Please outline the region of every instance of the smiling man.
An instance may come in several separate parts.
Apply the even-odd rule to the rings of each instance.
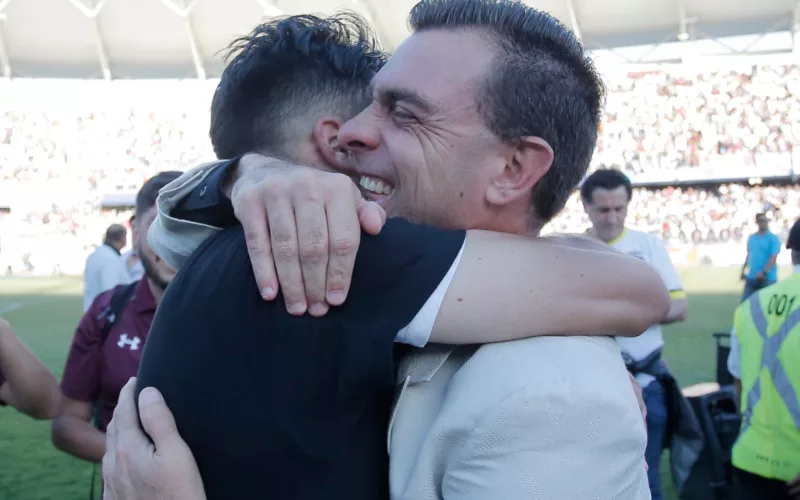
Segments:
[[[212,135],[216,150],[236,154],[255,150],[359,177],[366,195],[397,214],[444,230],[392,218],[378,235],[361,239],[351,283],[341,235],[373,223],[374,205],[361,202],[347,176],[268,161],[267,204],[250,206],[268,217],[275,255],[284,260],[277,272],[286,306],[261,299],[275,297],[278,280],[255,273],[247,259],[266,247],[253,244],[253,232],[266,234],[264,220],[242,208],[253,197],[246,157],[214,171],[194,171],[162,193],[159,220],[150,240],[166,260],[183,266],[152,329],[137,385],[158,387],[175,413],[177,428],[194,454],[208,498],[381,498],[387,496],[386,429],[388,425],[393,498],[517,498],[537,489],[548,499],[599,493],[608,497],[641,498],[647,489],[644,471],[644,427],[616,344],[610,339],[584,337],[535,339],[456,350],[436,345],[406,357],[395,380],[391,350],[394,342],[470,344],[547,334],[624,333],[658,321],[666,311],[666,293],[650,267],[577,238],[567,243],[530,237],[561,207],[589,164],[603,89],[575,37],[551,17],[515,2],[421,2],[411,14],[416,32],[383,69],[371,71],[363,40],[334,21],[291,19],[260,26],[243,44],[219,85],[212,112]],[[237,214],[251,221],[247,229],[213,230],[233,221],[230,205],[217,189],[229,178],[236,182]],[[521,83],[547,92],[529,100],[544,116],[490,98],[501,91],[533,96]],[[340,101],[342,89],[364,98],[365,111],[341,126],[358,111]],[[103,472],[114,489],[117,455],[107,454]],[[516,57],[495,68],[498,50],[505,43]],[[401,389],[394,420],[389,420],[396,379]],[[121,423],[110,442],[139,431]],[[610,276],[627,275],[636,285],[616,286]],[[200,239],[213,234],[187,261],[183,259]],[[251,141],[227,150],[225,137]],[[312,226],[311,236],[333,242],[321,248],[304,230]],[[141,418],[148,431],[153,421],[145,410]],[[568,480],[579,471],[589,471],[580,482]],[[217,117],[234,126],[216,128]],[[319,258],[330,247],[335,259]],[[478,112],[489,104],[492,117]],[[500,439],[486,447],[490,433]],[[334,286],[325,277],[333,268]],[[482,452],[489,460],[478,467]],[[495,232],[463,230],[482,227]]]

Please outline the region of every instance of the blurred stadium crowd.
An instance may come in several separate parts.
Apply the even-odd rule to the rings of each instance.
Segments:
[[[768,153],[789,153],[800,140],[800,66],[776,66],[752,66],[749,71],[735,70],[710,72],[691,75],[663,72],[629,73],[620,77],[606,76],[608,95],[602,131],[594,158],[596,165],[606,167],[620,167],[628,174],[642,173],[652,169],[667,170],[697,167],[720,161],[740,165],[756,165],[758,155]]]
[[[108,224],[128,220],[128,209],[102,200],[116,193],[130,193],[156,172],[169,169],[183,170],[214,157],[208,141],[208,103],[214,82],[74,82],[66,89],[62,81],[50,87],[53,100],[41,99],[43,80],[5,82],[0,119],[0,270],[7,273],[80,273],[87,254],[99,243]],[[698,170],[712,168],[715,178],[724,179],[724,171],[745,168],[756,178],[773,163],[789,162],[793,170],[800,138],[800,65],[756,65],[745,68],[687,72],[686,68],[607,75],[608,99],[593,168],[619,168],[636,180],[640,175],[666,171],[672,179],[697,178]],[[755,230],[752,216],[763,209],[773,220],[772,230],[781,236],[800,215],[800,189],[794,186],[719,183],[698,187],[638,188],[631,203],[632,226],[660,235],[670,248],[740,242]],[[548,230],[579,232],[589,226],[577,194]]]

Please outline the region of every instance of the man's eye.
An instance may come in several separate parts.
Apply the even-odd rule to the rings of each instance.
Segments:
[[[390,111],[391,116],[396,119],[407,121],[416,119],[414,115],[401,107],[391,106]]]

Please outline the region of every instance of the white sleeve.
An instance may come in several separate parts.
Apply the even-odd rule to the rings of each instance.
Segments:
[[[114,288],[119,285],[129,283],[129,277],[121,256],[113,255],[102,260],[100,274],[100,293]]]
[[[733,328],[731,332],[730,341],[730,350],[727,362],[728,371],[737,379],[741,379],[740,356],[740,348],[735,328]]]
[[[671,261],[668,253],[662,241],[656,237],[650,237],[651,257],[651,264],[656,270],[662,278],[668,290],[670,293],[684,290],[678,273]],[[684,297],[672,297],[675,298],[686,298]]]
[[[461,248],[448,272],[417,314],[408,325],[399,331],[394,341],[407,344],[417,347],[424,347],[429,341],[435,322],[447,291],[454,277],[461,260],[465,246],[466,239]]]

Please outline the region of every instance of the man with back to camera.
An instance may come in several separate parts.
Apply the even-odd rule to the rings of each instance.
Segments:
[[[610,486],[605,482],[621,482],[618,480],[623,479],[625,484],[620,487],[629,487],[627,493],[633,493],[632,498],[636,498],[639,493],[646,492],[646,482],[641,488],[641,481],[644,477],[644,466],[636,459],[637,451],[640,460],[642,458],[644,443],[643,429],[637,433],[637,426],[641,426],[634,403],[633,408],[634,412],[630,412],[630,405],[628,404],[634,402],[629,398],[627,403],[623,403],[616,394],[616,391],[612,390],[610,395],[607,389],[619,386],[620,376],[624,387],[620,388],[626,391],[631,390],[628,386],[624,369],[619,361],[619,349],[607,351],[606,347],[615,345],[613,343],[601,342],[594,342],[594,339],[576,339],[578,342],[568,344],[564,347],[575,352],[582,363],[584,363],[583,370],[592,373],[594,377],[601,380],[599,388],[594,388],[590,391],[586,392],[577,389],[584,386],[588,380],[582,376],[576,376],[575,388],[575,392],[571,391],[572,385],[563,386],[563,382],[552,390],[561,393],[567,392],[572,396],[578,399],[585,397],[591,401],[595,401],[589,392],[594,393],[595,391],[602,394],[608,404],[608,411],[606,414],[602,409],[598,409],[597,419],[600,427],[604,430],[609,430],[612,432],[606,433],[592,446],[580,440],[581,444],[577,445],[573,448],[567,447],[560,453],[568,453],[576,451],[583,451],[585,456],[579,456],[575,459],[575,463],[569,465],[573,467],[579,467],[586,463],[603,463],[603,474],[589,474],[589,476],[583,485],[572,485],[571,489],[586,488],[593,490],[600,482],[604,488]],[[166,297],[176,297],[176,306],[179,308],[187,308],[180,301],[197,303],[192,298],[176,292],[177,288],[185,277],[187,281],[185,289],[189,290],[200,290],[199,282],[193,282],[191,276],[193,274],[207,277],[206,285],[210,291],[207,292],[202,290],[193,296],[194,297],[212,293],[212,290],[226,290],[232,288],[231,284],[225,282],[226,276],[218,276],[219,273],[213,274],[209,277],[208,272],[213,272],[211,263],[203,260],[204,254],[220,242],[224,245],[231,247],[232,241],[228,235],[235,234],[228,230],[218,237],[205,244],[189,261],[182,270],[180,277],[175,283],[172,290]],[[514,176],[514,172],[508,172],[509,179],[502,178],[497,180],[501,185],[501,190],[506,191],[499,200],[494,198],[495,192],[491,193],[492,202],[497,205],[498,210],[507,214],[506,218],[510,226],[516,226],[518,232],[523,232],[529,219],[528,214],[528,209],[525,209],[528,203],[527,197],[530,184],[538,181],[538,177],[535,179],[525,179],[521,180],[522,186],[515,185]],[[461,291],[461,287],[458,283],[458,275],[470,260],[474,258],[471,254],[470,245],[468,241],[460,264],[456,270],[456,275],[449,291],[458,290],[454,297],[448,302],[447,296],[452,294],[448,292],[444,298],[439,300],[444,300],[444,306],[438,313],[434,310],[433,317],[436,318],[436,325],[429,325],[428,328],[433,329],[428,333],[435,337],[441,319],[447,318],[447,309],[450,308],[449,315],[456,316],[455,320],[458,321],[458,317],[467,316],[470,308],[475,308],[475,297],[474,293],[470,295],[468,290]],[[403,413],[406,417],[396,419],[395,424],[401,427],[405,427],[404,432],[407,436],[409,441],[418,441],[419,432],[427,432],[424,427],[420,427],[417,432],[412,430],[406,425],[401,424],[414,411],[409,411],[410,406],[417,406],[421,413],[430,413],[423,410],[427,407],[436,408],[433,404],[429,406],[425,404],[421,406],[413,404],[414,398],[418,399],[424,389],[415,386],[419,385],[419,381],[405,382],[407,386],[404,391],[402,406],[398,406],[398,410],[404,407]],[[356,266],[356,273],[353,277],[353,286],[351,290],[351,295],[348,300],[343,306],[332,311],[329,315],[333,315],[333,317],[326,317],[324,321],[336,321],[337,315],[340,311],[344,311],[348,314],[358,317],[358,314],[364,315],[365,311],[353,310],[347,311],[347,309],[352,303],[359,304],[360,299],[363,308],[364,301],[362,291],[360,296],[357,292],[359,287],[363,288],[364,285],[369,283],[370,276],[374,274],[379,274],[380,267],[377,268],[378,272],[372,273],[365,273],[359,277],[358,272],[359,266]],[[447,356],[447,352],[439,351],[433,357],[427,356],[426,361],[437,359],[441,360],[441,363],[448,363],[449,365],[446,370],[439,371],[434,369],[434,373],[430,374],[440,379],[436,383],[449,379],[452,374],[445,373],[465,362],[469,355],[466,353],[457,353],[453,356]],[[550,16],[544,16],[530,9],[525,8],[519,4],[507,3],[498,5],[506,9],[506,22],[515,13],[514,9],[523,8],[523,13],[529,16],[532,23],[537,22],[545,25],[540,28],[546,29],[548,28],[556,30],[564,28],[554,23]],[[414,497],[427,488],[423,483],[427,482],[429,479],[433,481],[443,481],[442,477],[436,478],[436,472],[432,469],[428,470],[426,469],[413,472],[412,482],[417,483],[418,490],[414,491],[410,490],[404,492],[400,486],[400,491],[395,492],[394,496],[398,497],[409,496]],[[511,465],[507,460],[521,460],[521,462],[530,465],[531,469],[535,470],[537,461],[516,450],[504,449],[500,457],[497,457],[498,469],[505,469]],[[527,486],[519,483],[514,478],[508,477],[493,477],[487,476],[492,484],[485,484],[482,486],[491,488],[494,491],[500,491],[504,488],[509,491],[517,491],[521,488],[526,488]],[[465,409],[469,409],[472,413],[479,413],[497,408],[502,410],[506,409],[504,404],[496,405],[497,401],[493,400],[494,395],[484,390],[485,396],[481,401],[471,401],[471,407]],[[452,468],[444,470],[453,478],[460,477],[462,473],[466,473],[467,479],[475,474],[479,476],[478,471],[469,471],[469,452],[472,450],[464,450],[467,452],[463,457],[463,461],[456,461],[452,464]],[[151,358],[151,353],[157,353],[157,348],[158,344],[155,344],[156,329],[156,325],[161,322],[162,317],[166,317],[167,312],[175,310],[171,307],[166,307],[161,310],[165,312],[160,315],[153,329],[150,346],[142,368],[142,377],[144,377],[145,368],[148,363],[153,363],[154,366],[163,364],[151,360],[156,358]],[[493,52],[494,48],[489,48],[485,47],[486,43],[482,36],[474,34],[466,39],[477,47],[483,46],[483,51],[482,56],[486,57],[478,68],[471,68],[472,71],[480,70],[487,71],[490,69],[485,67]],[[506,351],[499,353],[499,355],[484,350],[488,348],[483,348],[478,351],[482,359],[469,361],[474,365],[479,365],[489,363],[488,367],[499,371],[499,367],[495,363],[490,361],[492,357],[498,358],[506,358],[510,353]],[[240,239],[237,247],[234,247],[235,252],[238,252],[238,258],[232,250],[222,255],[226,255],[225,265],[230,267],[237,266],[237,263],[243,261],[246,268],[248,265],[243,253],[247,251]],[[445,232],[447,239],[437,245],[442,248],[435,252],[445,255],[440,252],[452,252],[452,254],[459,252],[463,240],[454,238],[452,233]],[[430,28],[439,30],[442,37],[442,43],[451,45],[448,49],[452,51],[454,42],[462,42],[461,35],[457,35],[450,31],[451,27],[444,27]],[[545,159],[546,167],[538,163],[533,164],[525,157],[524,152],[520,152],[523,164],[522,168],[526,170],[530,170],[542,168],[546,171],[552,158],[552,151]],[[550,366],[553,361],[546,363],[547,353],[552,355],[555,346],[548,342],[542,347],[543,353],[536,355],[535,362],[542,362],[547,365],[548,369],[557,367]],[[430,414],[433,419],[430,423],[430,428],[432,432],[436,430],[447,431],[447,418],[436,418],[436,414]],[[449,484],[444,493],[446,497],[459,497],[460,493],[455,490],[469,487],[466,483],[458,484],[457,481],[453,484]],[[530,362],[524,362],[517,358],[512,360],[514,365],[513,374],[518,377],[524,378],[522,370],[524,366],[530,366]],[[437,287],[442,282],[441,277],[448,269],[446,268],[454,269],[452,257],[450,260],[444,259],[445,264],[444,268],[440,268],[441,274],[433,280],[432,286]],[[506,268],[500,260],[496,263],[492,263],[498,273],[505,278],[512,276],[511,269]],[[524,195],[525,203],[513,203],[515,210],[511,210],[511,207],[504,206],[506,203],[504,195],[513,195],[511,199],[518,200],[520,196]],[[392,452],[393,462],[398,453],[394,449],[403,446],[403,439],[397,439],[392,437]],[[457,442],[456,436],[451,435],[449,439],[444,441],[449,445],[444,447],[443,452],[451,453],[456,451],[452,449],[451,445]],[[431,455],[436,451],[431,449],[421,450],[420,456],[427,458],[423,462],[428,462],[433,459]],[[354,125],[355,129],[351,131],[351,140],[356,141],[359,135],[368,131],[366,130],[359,130],[358,125]],[[475,382],[475,377],[480,376],[480,373],[470,369],[465,376],[461,377]],[[540,486],[546,486],[550,488],[557,487],[554,480],[548,482],[548,478],[540,478]],[[514,409],[518,410],[521,414],[526,412],[519,407],[519,403],[515,398],[514,401],[509,401],[514,408],[509,408],[512,414],[516,413]],[[277,316],[277,312],[283,312],[283,308],[272,308],[270,314],[270,319],[283,321]],[[391,237],[392,226],[388,224],[381,236],[373,241],[379,241],[381,237]],[[501,382],[498,387],[502,390],[510,390],[515,393],[518,384],[522,382],[516,381],[510,389]],[[473,114],[466,115],[472,119],[473,127],[477,128],[480,124],[479,118],[475,115],[473,110]],[[242,447],[241,451],[246,454],[251,445],[244,441],[235,441]],[[308,317],[304,318],[293,318],[296,320],[308,320],[303,325],[309,326],[314,325],[317,320]],[[268,332],[257,332],[260,338],[268,338],[273,335],[281,333],[272,331]],[[543,435],[532,433],[531,439],[536,442],[548,440]],[[480,3],[477,6],[484,9],[492,9],[497,8],[498,4]],[[325,141],[318,141],[316,146],[321,146],[329,143],[328,136],[332,140],[339,140],[332,136],[325,135]],[[232,375],[224,371],[221,374],[225,380],[236,380],[241,377],[230,376]],[[418,20],[421,25],[426,18],[424,9],[420,8]],[[374,244],[372,239],[366,238],[362,244],[362,251],[366,251],[366,247],[371,244]],[[427,12],[429,22],[434,24],[437,12]],[[477,485],[467,488],[472,490],[472,494],[477,495],[483,494]],[[565,192],[561,193],[561,198],[565,198],[571,189],[571,186],[567,185],[562,188]],[[596,106],[594,112],[588,112],[588,121],[596,120],[596,113],[597,111]],[[221,307],[225,308],[223,316],[229,316],[236,311],[228,311],[226,304],[221,304]],[[380,302],[376,302],[374,305],[376,309],[375,313],[385,311],[377,308],[386,307]],[[591,143],[588,147],[588,153],[585,158],[583,169],[588,165],[588,156],[591,152]],[[621,459],[611,452],[619,451],[626,455],[625,460]],[[535,143],[537,151],[530,152],[536,159],[539,156],[534,153],[538,152],[538,147],[541,143],[537,141],[530,141]],[[453,309],[458,307],[460,297],[465,302],[463,310]],[[572,165],[572,161],[566,160],[566,163],[560,164],[559,169],[569,168],[566,165]],[[542,425],[542,428],[558,426],[558,422],[547,422],[547,425]],[[107,471],[113,468],[113,462],[114,456],[107,455],[107,459],[112,461],[109,468],[103,467]],[[404,70],[401,62],[400,70],[395,70],[415,73],[412,68],[404,68]],[[388,260],[387,266],[391,266],[391,259],[394,258],[391,253],[387,253],[386,257]],[[415,300],[419,300],[420,293],[412,293],[409,298]],[[198,190],[208,196],[209,191],[205,185]],[[171,193],[169,189],[163,193],[167,199],[177,193]],[[582,129],[584,130],[596,130],[596,122],[594,127],[590,124]],[[458,328],[466,330],[469,328],[469,324],[458,324]],[[413,449],[406,448],[405,454],[409,456],[415,453]],[[516,154],[512,154],[506,161],[516,162]],[[570,488],[570,485],[564,484],[563,477],[560,482],[560,488]],[[197,269],[203,269],[207,273],[192,272],[193,265]],[[303,171],[303,175],[307,176],[310,175],[319,176],[314,172]],[[246,365],[252,366],[253,362],[243,358],[242,362]],[[232,412],[229,405],[219,405],[226,408],[224,413]],[[494,143],[497,150],[501,148],[499,140],[495,139]],[[507,172],[505,167],[494,174],[501,175]],[[482,139],[491,144],[488,132]],[[575,183],[580,177],[582,172],[575,172]],[[554,374],[554,380],[560,380],[563,374]],[[660,284],[654,288],[663,294],[663,289]],[[330,179],[331,177],[324,175],[320,177],[308,177],[311,178]],[[142,393],[142,398],[145,399],[145,395],[150,394],[151,396],[153,392],[147,391]],[[599,360],[588,359],[590,352],[593,356],[597,356]],[[562,285],[554,280],[552,287],[555,288]],[[523,415],[519,415],[523,421],[527,421],[528,414]],[[362,268],[364,264],[369,265],[369,260],[365,261],[359,261]],[[502,321],[509,322],[508,317],[498,318],[498,321]],[[430,9],[434,9],[439,7],[439,5],[426,5]],[[398,329],[406,321],[412,320],[410,316],[409,318],[400,322]],[[443,219],[450,216],[442,212],[439,216]],[[370,318],[368,313],[362,319],[365,323]],[[371,189],[375,190],[378,186],[371,183],[369,185]],[[516,151],[516,147],[508,149],[510,154]],[[393,341],[396,334],[396,329],[389,340]],[[336,151],[330,151],[329,156],[336,156]],[[546,207],[550,213],[556,211],[551,207]],[[619,395],[626,394],[630,398],[630,392],[620,392]],[[110,484],[114,482],[114,476],[108,478]],[[421,55],[417,52],[410,52],[418,58]],[[387,320],[387,325],[390,321],[395,322],[394,316]],[[473,94],[468,94],[470,101],[475,98]],[[565,361],[565,365],[572,366],[573,362]],[[251,431],[249,440],[256,439]],[[512,220],[511,214],[517,214],[516,220]],[[281,342],[291,342],[291,336]],[[302,167],[294,167],[293,171],[302,170]],[[487,188],[482,188],[492,191],[495,186],[490,186]],[[567,465],[564,465],[563,474],[567,473]],[[211,453],[210,448],[207,452],[201,449],[200,453]],[[172,402],[174,399],[167,394],[167,399]],[[232,414],[241,414],[240,411],[233,410]],[[557,453],[557,451],[548,448],[548,452]],[[148,420],[143,418],[146,427],[148,427]],[[500,374],[498,378],[505,379],[504,374]],[[608,464],[608,454],[613,457]],[[553,203],[559,203],[563,204],[563,200],[558,200]],[[623,436],[620,435],[620,429],[624,428]],[[599,369],[600,366],[611,369],[607,370]],[[420,218],[426,217],[424,213],[420,213]],[[578,61],[583,62],[582,57],[577,57]],[[557,339],[566,343],[568,339]],[[249,397],[237,399],[249,399],[252,395],[245,395]],[[361,154],[352,149],[358,157]],[[435,200],[428,198],[427,202],[429,203]],[[513,253],[508,254],[509,259],[513,257]],[[483,275],[488,278],[491,274],[487,273]],[[577,294],[578,290],[568,290]],[[171,337],[171,341],[176,341],[176,337]],[[519,349],[521,345],[517,344],[517,346],[513,349]],[[323,152],[328,148],[320,147]],[[528,432],[522,432],[521,435],[525,436]],[[526,175],[535,175],[528,171]],[[224,347],[226,350],[230,349],[229,345]],[[195,356],[186,356],[192,360]],[[219,404],[216,398],[214,398],[215,404]],[[576,304],[581,301],[576,297]],[[498,325],[490,323],[489,327],[494,326]],[[482,373],[485,375],[487,371],[485,368]],[[468,75],[461,74],[462,79]],[[446,206],[438,209],[440,210],[448,208]],[[438,241],[431,238],[429,242]],[[260,300],[256,293],[254,298]],[[550,150],[548,145],[545,149],[542,145],[543,149]],[[435,400],[430,400],[429,403],[435,403]],[[449,161],[456,161],[459,159],[455,158]],[[504,305],[508,306],[508,301],[506,300]],[[230,446],[230,442],[226,442],[226,446]],[[556,64],[559,61],[549,61]],[[231,274],[236,274],[235,268]],[[569,423],[575,423],[568,418]],[[252,274],[249,282],[253,281]],[[577,63],[573,59],[570,63]],[[398,220],[397,223],[406,224]],[[563,253],[566,249],[559,249]],[[475,321],[472,317],[468,321]],[[625,451],[632,451],[627,455]],[[168,338],[165,334],[162,339]],[[529,430],[526,426],[523,431]],[[439,168],[446,168],[446,163],[445,165]],[[165,218],[162,222],[170,220]],[[213,187],[209,192],[214,192]],[[208,390],[203,390],[205,395]],[[576,89],[568,89],[573,92]],[[283,189],[281,193],[287,193]],[[513,191],[521,191],[517,193],[513,193]],[[355,214],[353,214],[353,220],[355,220]],[[505,323],[499,323],[505,327]],[[486,329],[482,323],[480,326]],[[114,438],[110,436],[110,442]],[[208,446],[214,446],[210,442]],[[482,168],[488,170],[487,166]],[[431,235],[436,233],[425,233]],[[397,242],[402,243],[404,239]],[[568,277],[564,279],[571,281]],[[541,429],[536,432],[543,432]],[[515,12],[519,15],[519,10]],[[554,57],[550,53],[549,57]],[[506,181],[511,183],[506,185]],[[452,241],[456,241],[454,246]],[[531,308],[530,303],[527,308]],[[172,394],[177,394],[174,390]],[[630,438],[626,434],[631,434]],[[476,436],[476,440],[481,438]],[[219,447],[214,451],[219,451]],[[424,296],[421,300],[425,301]],[[274,375],[282,374],[279,372]],[[545,172],[539,172],[541,175]],[[450,237],[454,239],[449,241]],[[573,266],[578,264],[574,262]],[[524,293],[519,296],[525,296]],[[431,322],[432,318],[427,320]],[[498,382],[493,379],[492,382]],[[218,415],[220,418],[224,415]],[[222,441],[231,441],[223,439]],[[259,476],[258,479],[264,479]],[[536,230],[531,233],[535,234]],[[572,374],[573,370],[568,373]],[[578,85],[574,81],[572,83]],[[174,220],[169,223],[176,222]],[[460,390],[464,390],[463,386]],[[241,419],[237,420],[241,423]],[[457,470],[460,466],[461,470]],[[627,408],[627,411],[622,408]],[[394,273],[387,273],[390,275]],[[598,371],[601,373],[594,373]]]
[[[660,274],[672,299],[669,312],[660,324],[666,324],[685,320],[688,308],[688,302],[677,272],[671,262],[662,242],[655,236],[625,227],[625,221],[632,194],[632,184],[626,175],[617,170],[606,169],[596,171],[586,178],[581,187],[581,197],[592,226],[587,232],[592,236],[610,245],[616,249],[651,264]],[[661,360],[661,350],[664,344],[661,326],[656,323],[638,337],[618,339],[629,370],[642,385],[647,412],[646,416],[648,435],[647,451],[648,475],[653,500],[661,500],[663,496],[660,478],[660,462],[667,431],[668,413],[668,398],[681,396],[677,394],[667,395],[667,386],[671,394],[679,390]]]
[[[100,463],[105,452],[105,429],[112,417],[120,391],[129,378],[136,375],[153,317],[164,292],[176,272],[153,252],[145,238],[138,238],[136,249],[145,270],[145,279],[116,287],[99,294],[78,323],[65,365],[61,383],[61,405],[51,427],[51,438],[55,447],[69,454],[91,462]],[[160,172],[146,181],[136,196],[136,223],[144,235],[157,214],[155,203],[159,190],[179,176],[180,172]],[[123,263],[118,256],[116,262]]]
[[[792,226],[786,245],[790,251],[794,268],[792,275],[782,281],[755,292],[735,310],[728,365],[740,404],[742,422],[740,432],[732,451],[735,500],[800,500],[800,364],[796,362],[800,357],[800,297],[800,220]]]
[[[119,224],[112,224],[107,230],[104,237],[103,244],[87,257],[84,273],[84,297],[83,310],[85,314],[98,295],[119,285],[130,283],[129,275],[120,253],[127,243],[127,229]]]
[[[777,281],[777,268],[776,264],[781,244],[779,238],[769,230],[769,221],[766,214],[762,212],[756,215],[755,219],[759,230],[747,239],[747,256],[742,269],[741,278],[746,282],[741,300],[742,303],[754,292],[771,285]]]

